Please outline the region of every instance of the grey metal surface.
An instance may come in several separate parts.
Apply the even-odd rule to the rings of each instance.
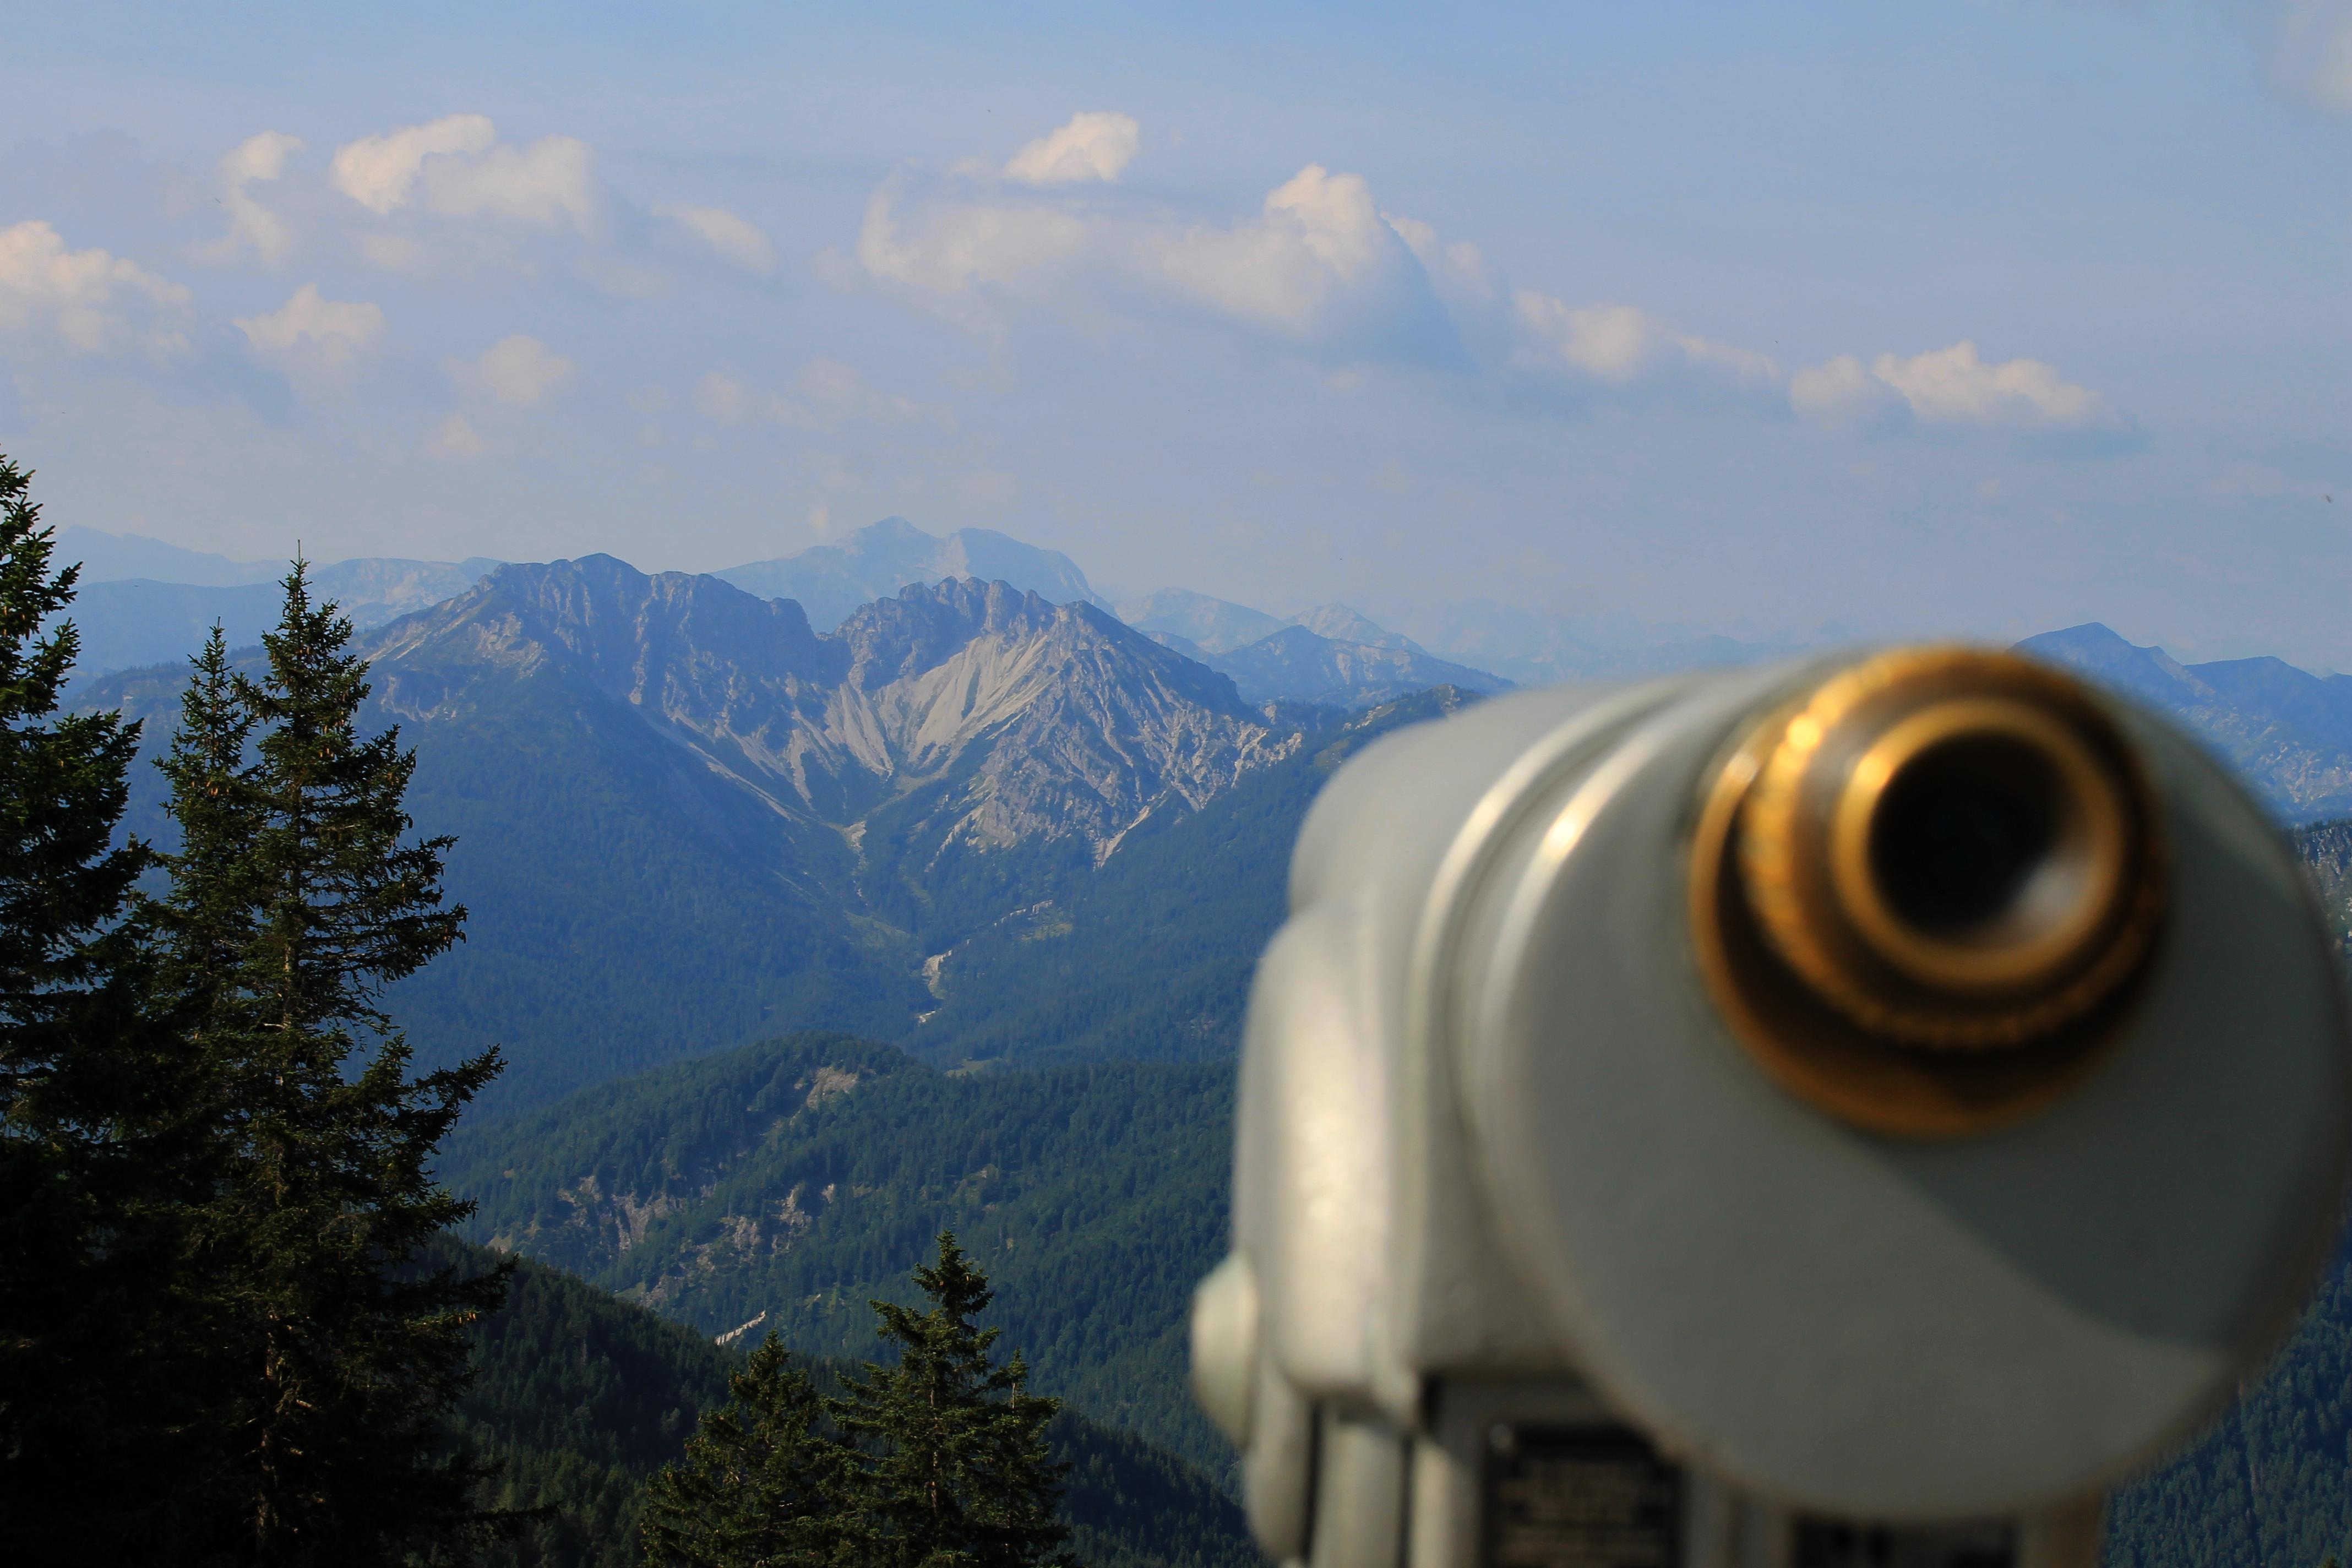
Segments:
[[[1703,777],[1724,741],[1832,660],[1797,667],[1508,696],[1381,741],[1339,772],[1310,815],[1293,862],[1292,919],[1267,952],[1252,995],[1236,1137],[1234,1246],[1252,1275],[1252,1310],[1204,1300],[1197,1379],[1222,1422],[1245,1431],[1244,1487],[1259,1542],[1277,1557],[1345,1562],[1396,1562],[1395,1522],[1353,1521],[1315,1428],[1410,1437],[1413,1568],[1452,1568],[1473,1560],[1466,1389],[1602,1401],[1699,1472],[1694,1493],[1721,1523],[1694,1530],[1690,1564],[1777,1563],[1793,1509],[1891,1521],[2022,1519],[2024,1556],[2045,1568],[2096,1556],[2080,1499],[2219,1405],[2285,1324],[2332,1231],[2341,1191],[2352,1088],[2335,962],[2290,856],[2252,805],[2198,750],[2153,721],[2126,715],[2168,804],[2178,910],[2147,995],[2111,1060],[2056,1108],[2005,1131],[1943,1144],[1865,1134],[1776,1088],[1730,1036],[1700,983],[1688,929],[1687,847]]]
[[[2189,744],[2150,728],[2139,735],[2169,805],[2178,890],[2168,947],[2123,1046],[2088,1083],[2044,1115],[1990,1136],[1932,1144],[1875,1137],[1832,1121],[1775,1089],[1732,1040],[1697,981],[1679,860],[1696,777],[1739,708],[1734,692],[1643,728],[1530,828],[1527,852],[1474,910],[1453,1037],[1486,1196],[1517,1262],[1603,1393],[1691,1459],[1768,1495],[1827,1510],[1893,1520],[2013,1512],[2092,1488],[2178,1436],[2225,1399],[2297,1303],[2335,1220],[2351,1095],[2335,963],[2284,846],[2239,792]]]

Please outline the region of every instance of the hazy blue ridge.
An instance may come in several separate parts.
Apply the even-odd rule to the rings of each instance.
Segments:
[[[1444,685],[1486,695],[1512,688],[1512,680],[1440,658],[1416,648],[1338,639],[1293,625],[1231,652],[1208,657],[1208,664],[1231,676],[1244,697],[1256,701],[1283,699],[1335,707],[1361,708]]]
[[[711,574],[760,597],[789,599],[801,605],[818,631],[832,631],[862,605],[896,596],[904,586],[961,578],[1003,582],[1055,603],[1104,604],[1076,563],[1062,552],[1034,546],[992,530],[966,528],[936,537],[895,515],[858,528],[839,544],[817,545],[783,557],[723,569]]]
[[[2311,822],[2352,812],[2352,676],[2315,676],[2275,658],[2263,658],[2181,665],[2158,648],[2134,646],[2104,626],[2095,623],[2037,636],[2017,645],[2019,650],[2066,667],[2184,725],[2208,743],[2284,821]]]
[[[238,563],[175,550],[156,542],[69,528],[60,531],[60,556],[72,560],[77,544],[90,546],[90,563],[68,615],[82,639],[76,680],[80,684],[110,672],[184,659],[199,649],[215,624],[220,625],[232,648],[253,647],[278,617],[286,563]],[[363,557],[313,568],[312,580],[320,595],[334,600],[362,631],[463,594],[500,563],[482,558],[457,563]],[[126,572],[123,568],[153,558],[152,571]]]

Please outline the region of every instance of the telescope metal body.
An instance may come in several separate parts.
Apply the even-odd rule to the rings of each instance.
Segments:
[[[1331,778],[1297,846],[1287,921],[1265,954],[1249,1005],[1237,1121],[1232,1254],[1195,1297],[1193,1385],[1202,1406],[1239,1447],[1252,1528],[1270,1556],[1318,1568],[2089,1567],[2105,1489],[2217,1413],[2289,1323],[2333,1237],[2345,1181],[2352,1065],[2334,947],[2281,835],[2198,745],[2158,721],[2011,656],[1929,647],[1613,687],[1515,692],[1374,742]]]

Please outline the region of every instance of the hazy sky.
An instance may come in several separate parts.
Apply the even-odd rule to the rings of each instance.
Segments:
[[[2198,657],[2260,651],[2352,668],[2352,0],[2112,4],[785,7],[764,5],[69,6],[0,4],[0,448],[37,467],[51,518],[230,553],[539,558],[606,550],[646,567],[712,568],[786,552],[892,512],[936,531],[972,523],[1063,549],[1115,590],[1181,584],[1280,610],[1337,597],[1410,623],[1414,607],[1466,597],[1706,629],[2027,632],[2093,618]]]

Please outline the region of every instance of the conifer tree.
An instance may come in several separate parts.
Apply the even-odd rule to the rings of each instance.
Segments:
[[[705,1415],[681,1461],[665,1468],[648,1483],[639,1531],[646,1561],[662,1568],[829,1568],[843,1563],[852,1455],[821,1428],[824,1403],[772,1330],[744,1368],[730,1379],[730,1400]]]
[[[461,1542],[485,1522],[470,1500],[484,1472],[443,1452],[442,1418],[467,1381],[465,1324],[503,1297],[503,1273],[470,1279],[419,1259],[425,1243],[471,1210],[432,1181],[428,1161],[462,1109],[500,1067],[496,1051],[412,1078],[413,1050],[379,1005],[383,991],[461,939],[464,909],[445,906],[440,883],[446,837],[414,841],[403,801],[415,762],[393,731],[362,734],[365,661],[350,650],[351,622],[312,597],[303,562],[284,579],[285,605],[258,680],[231,670],[217,633],[197,660],[165,770],[182,837],[165,912],[172,958],[202,1058],[222,1094],[219,1193],[205,1215],[205,1264],[225,1290],[218,1305],[232,1376],[228,1459],[215,1501],[215,1549],[253,1563],[368,1563]]]
[[[60,696],[79,648],[73,625],[55,619],[71,601],[79,568],[53,569],[53,533],[41,525],[24,469],[0,457],[0,1559],[25,1563],[165,1556],[208,1459],[203,1392],[189,1377],[184,1224],[202,1189],[192,1063],[177,1034],[150,1015],[149,950],[132,891],[152,854],[138,841],[116,841],[139,731],[114,713],[59,715]],[[59,1506],[72,1495],[107,1496],[109,1507],[89,1515]]]
[[[1027,1368],[1018,1352],[1000,1367],[989,1353],[1002,1330],[974,1326],[993,1293],[951,1233],[940,1234],[937,1259],[915,1271],[914,1279],[931,1302],[927,1312],[876,1300],[878,1335],[899,1352],[897,1365],[870,1364],[845,1381],[847,1397],[831,1405],[837,1425],[868,1447],[851,1549],[856,1561],[879,1568],[1015,1568],[1073,1562],[1062,1549],[1069,1532],[1055,1512],[1066,1467],[1051,1460],[1045,1430],[1061,1402],[1026,1393]]]

